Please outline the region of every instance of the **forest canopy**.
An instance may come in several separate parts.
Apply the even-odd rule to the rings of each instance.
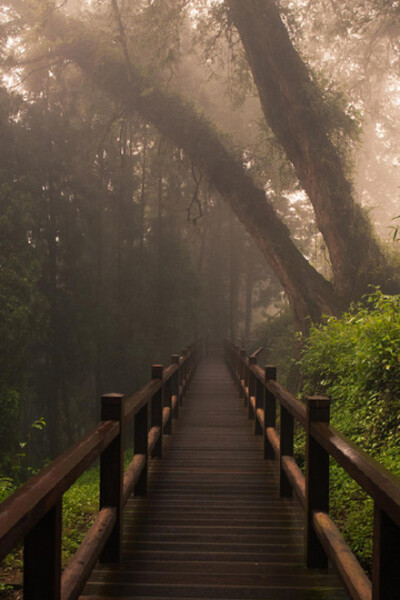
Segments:
[[[338,315],[375,285],[390,294],[399,290],[396,250],[397,220],[400,213],[398,192],[399,52],[397,32],[400,12],[396,2],[350,0],[344,8],[338,1],[208,0],[64,1],[60,6],[40,0],[11,0],[2,4],[0,45],[2,65],[0,124],[3,142],[0,152],[1,228],[0,310],[3,326],[1,398],[11,424],[4,436],[3,454],[38,417],[60,425],[63,435],[50,427],[50,446],[54,452],[79,434],[97,414],[97,407],[83,398],[98,397],[106,388],[134,389],[145,376],[145,366],[153,359],[167,361],[169,354],[199,334],[250,338],[257,318],[282,312],[288,300],[298,328],[305,329],[324,314]],[[79,408],[83,415],[78,424],[73,416]]]
[[[19,62],[45,66],[42,61],[68,69],[77,64],[84,75],[123,110],[140,116],[155,126],[161,134],[182,150],[225,199],[258,244],[286,293],[299,321],[308,316],[316,319],[321,312],[338,312],[365,292],[369,284],[379,284],[389,289],[396,288],[391,267],[377,240],[365,211],[360,206],[351,173],[351,156],[358,127],[354,99],[342,99],[331,80],[323,82],[301,54],[302,37],[306,35],[314,42],[313,33],[298,25],[306,19],[300,3],[282,7],[273,1],[262,0],[213,2],[137,2],[119,6],[116,2],[84,6],[65,3],[66,12],[46,4],[35,6],[15,0],[12,4],[24,23],[29,42]],[[196,104],[207,111],[207,103],[215,105],[222,89],[207,91],[207,75],[222,79],[224,67],[228,66],[228,85],[236,103],[244,105],[247,97],[257,93],[270,146],[277,146],[290,166],[292,185],[305,192],[313,208],[316,225],[323,238],[332,271],[331,281],[327,281],[298,249],[283,219],[274,206],[274,188],[266,195],[266,187],[271,180],[271,161],[262,161],[263,178],[252,175],[253,160],[246,160],[254,152],[247,140],[229,141],[209,120],[211,115],[202,116],[193,104],[186,101],[187,73],[192,78],[189,87],[199,86],[203,99]],[[360,36],[360,8],[355,2],[353,32],[348,27],[346,37]],[[337,22],[336,37],[344,36],[342,23]],[[378,17],[384,21],[389,16],[382,10]],[[32,45],[32,32],[40,39]],[[329,49],[328,45],[320,60],[320,65]],[[365,12],[363,19],[368,20],[372,13]],[[292,35],[297,23],[298,35]]]

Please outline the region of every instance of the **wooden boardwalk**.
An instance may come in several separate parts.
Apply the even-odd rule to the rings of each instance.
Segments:
[[[124,556],[120,566],[98,566],[94,571],[80,599],[186,599],[341,600],[348,598],[334,572],[306,570],[303,558],[303,513],[296,501],[278,499],[274,466],[262,458],[260,438],[255,437],[239,398],[228,371],[220,358],[206,358],[199,366],[179,421],[174,423],[174,435],[168,439],[164,438],[164,459],[151,461],[148,496],[129,500],[125,513]]]

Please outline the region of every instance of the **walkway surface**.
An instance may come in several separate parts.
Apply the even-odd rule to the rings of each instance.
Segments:
[[[81,598],[87,600],[102,598],[190,599],[343,600],[348,599],[334,573],[306,570],[303,561],[303,513],[297,501],[278,499],[275,467],[262,458],[260,438],[256,438],[229,374],[221,359],[207,358],[199,366],[178,423],[174,422],[174,432],[171,438],[164,437],[164,456],[162,460],[153,460],[149,480],[149,495],[145,498],[133,498],[128,502],[125,517],[124,558],[120,565],[110,568],[101,566],[94,570]]]

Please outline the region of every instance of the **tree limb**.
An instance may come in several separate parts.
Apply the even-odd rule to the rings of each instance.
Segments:
[[[341,157],[331,140],[331,132],[328,121],[329,111],[320,92],[310,77],[308,69],[291,42],[288,32],[280,17],[278,6],[275,0],[224,0],[241,38],[259,94],[265,118],[294,166],[298,178],[314,207],[317,225],[323,236],[329,252],[333,271],[335,288],[346,304],[366,292],[368,284],[387,284],[389,270],[377,239],[374,235],[368,217],[354,199],[354,192]]]
[[[131,111],[136,111],[176,145],[185,151],[200,171],[205,173],[214,186],[228,203],[258,244],[287,294],[298,322],[304,323],[305,318],[318,319],[322,313],[336,313],[339,307],[332,285],[315,270],[301,253],[291,239],[289,231],[275,212],[263,189],[257,187],[238,159],[226,148],[219,133],[209,121],[179,96],[160,87],[142,73],[138,67],[131,63],[129,81],[123,59],[115,47],[107,47],[82,23],[54,12],[48,15],[44,34],[50,41],[56,39],[59,46],[61,40],[64,56],[78,64],[85,74],[111,97]],[[21,0],[12,0],[21,7]]]

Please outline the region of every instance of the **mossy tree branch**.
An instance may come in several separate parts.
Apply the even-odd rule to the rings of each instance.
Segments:
[[[99,40],[83,23],[67,17],[59,12],[53,11],[47,14],[43,33],[49,40],[57,43],[59,53],[66,59],[75,62],[86,75],[107,94],[129,110],[137,112],[154,125],[161,133],[186,152],[196,166],[207,175],[210,181],[231,207],[234,212],[257,242],[288,296],[298,322],[304,324],[306,318],[318,319],[322,313],[336,313],[340,305],[331,284],[315,270],[297,248],[290,236],[290,232],[275,212],[264,191],[256,185],[243,166],[222,141],[222,137],[209,120],[197,112],[195,108],[181,97],[157,85],[130,61],[128,74],[124,57],[116,47]],[[14,0],[13,5],[22,12],[25,5],[19,0]]]
[[[294,47],[280,15],[276,0],[224,0],[231,18],[239,33],[258,91],[265,118],[294,166],[298,178],[314,207],[318,227],[323,236],[329,252],[334,278],[335,289],[345,305],[367,291],[368,284],[382,284],[387,286],[390,270],[367,216],[354,199],[354,192],[343,159],[332,141],[332,131],[329,125],[329,110],[316,84],[312,81],[308,68]]]

